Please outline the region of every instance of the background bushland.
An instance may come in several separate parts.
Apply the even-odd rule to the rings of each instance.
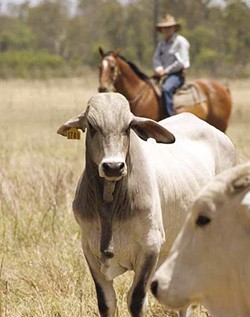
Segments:
[[[20,5],[9,5],[8,10],[0,14],[0,77],[30,77],[80,75],[88,67],[97,67],[99,58],[98,47],[102,46],[104,50],[108,50],[120,48],[122,54],[132,61],[137,63],[149,73],[151,71],[152,57],[156,40],[160,40],[160,35],[156,38],[154,17],[162,18],[167,13],[174,15],[182,24],[181,33],[191,42],[191,59],[192,65],[190,72],[196,75],[207,75],[225,77],[248,77],[250,73],[250,8],[246,1],[240,0],[225,0],[223,5],[217,5],[211,0],[133,0],[128,1],[108,0],[78,0],[76,8],[72,9],[67,0],[42,0],[37,5],[31,6],[28,0]]]

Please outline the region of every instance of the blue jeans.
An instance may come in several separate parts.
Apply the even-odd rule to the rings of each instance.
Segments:
[[[170,74],[169,74],[165,81],[163,83],[162,90],[162,94],[164,103],[166,110],[167,116],[169,117],[173,115],[173,95],[179,87],[183,85],[184,83],[184,77],[182,71],[179,72]]]

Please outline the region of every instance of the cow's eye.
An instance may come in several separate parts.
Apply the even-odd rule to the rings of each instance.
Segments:
[[[88,126],[89,130],[91,136],[94,136],[97,131],[89,122]]]
[[[207,225],[211,222],[211,219],[208,217],[203,215],[199,215],[196,220],[196,225],[200,227],[203,227]]]

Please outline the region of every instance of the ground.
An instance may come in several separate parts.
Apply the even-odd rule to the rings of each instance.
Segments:
[[[71,205],[78,178],[84,166],[84,142],[68,140],[56,134],[58,127],[68,119],[84,110],[89,99],[97,90],[97,81],[95,77],[88,74],[85,78],[36,81],[12,80],[0,82],[0,142],[1,146],[0,155],[0,304],[0,317],[86,317],[98,316],[94,289],[92,281],[81,252],[79,230],[71,210]],[[249,92],[250,80],[228,82],[233,98],[233,112],[227,133],[235,144],[241,161],[250,160],[250,90]],[[115,284],[118,296],[119,317],[128,316],[126,305],[126,295],[133,275],[129,273],[117,279]],[[175,316],[174,313],[168,312],[150,296],[148,316]],[[199,306],[195,312],[195,317],[207,316]]]

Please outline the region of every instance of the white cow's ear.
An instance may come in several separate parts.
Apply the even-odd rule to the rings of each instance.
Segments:
[[[144,118],[134,116],[130,126],[140,138],[146,141],[149,138],[153,138],[155,139],[157,143],[174,143],[175,139],[174,135],[165,128],[156,122],[152,120]]]
[[[72,128],[74,128],[81,129],[84,133],[87,126],[86,113],[87,112],[85,112],[75,117],[74,117],[70,119],[61,126],[57,131],[57,133],[62,135],[63,136],[67,136],[67,131]]]
[[[241,202],[241,206],[242,206],[244,211],[249,219],[250,219],[250,174],[245,174],[234,180],[231,187],[231,191],[235,193],[243,193],[247,188],[248,190],[244,195],[242,198]]]
[[[244,196],[241,202],[242,206],[243,206],[245,211],[246,211],[247,215],[249,218],[250,220],[250,191],[248,191]]]
[[[232,182],[232,186],[231,191],[237,192],[245,189],[248,187],[250,187],[250,174],[246,174],[244,175],[243,175],[239,177]]]

